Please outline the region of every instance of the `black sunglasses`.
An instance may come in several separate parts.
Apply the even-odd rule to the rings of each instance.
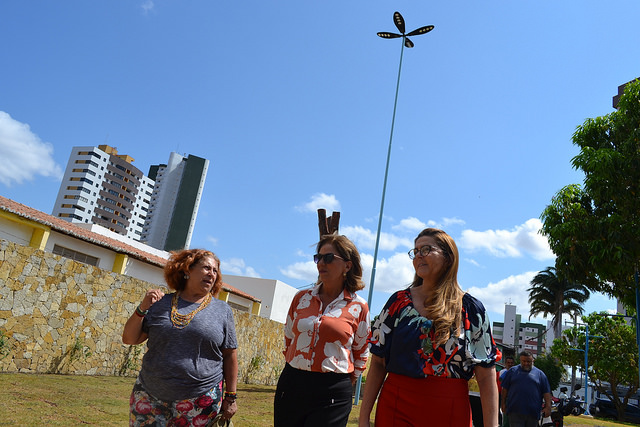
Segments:
[[[344,260],[344,258],[340,257],[340,256],[333,253],[327,253],[325,254],[314,254],[313,259],[316,264],[318,264],[320,260],[323,260],[325,264],[329,264],[333,262],[334,258],[336,258]]]

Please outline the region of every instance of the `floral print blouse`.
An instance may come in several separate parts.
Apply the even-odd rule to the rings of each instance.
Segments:
[[[459,336],[452,336],[444,345],[434,348],[434,331],[431,327],[432,321],[420,315],[413,304],[409,288],[394,293],[387,302],[373,326],[370,341],[370,352],[385,359],[386,371],[416,378],[421,378],[430,375],[458,378],[469,380],[473,375],[473,368],[477,365],[491,367],[502,356],[492,337],[489,319],[481,302],[469,294],[464,294],[462,304],[462,313],[463,327]]]
[[[298,292],[291,303],[285,325],[285,359],[292,367],[302,370],[318,372],[351,373],[355,376],[361,375],[365,368],[368,357],[368,339],[370,332],[369,310],[366,301],[361,297],[345,289],[341,295],[324,308],[318,295],[319,285],[314,288]]]

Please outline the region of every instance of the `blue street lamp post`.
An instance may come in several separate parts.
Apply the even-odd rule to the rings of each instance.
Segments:
[[[585,324],[585,350],[572,348],[572,350],[584,352],[585,358],[585,388],[584,386],[585,394],[585,414],[589,415],[589,407],[588,384],[588,360],[589,344],[590,338],[603,338],[602,336],[596,335],[589,335],[589,328],[588,324]]]
[[[377,260],[385,198],[392,143],[396,112],[404,47],[411,48],[415,45],[408,37],[425,34],[433,30],[434,26],[424,26],[405,34],[405,24],[404,19],[400,13],[396,11],[393,16],[394,23],[401,34],[386,32],[379,32],[376,34],[380,37],[389,39],[402,37],[402,45],[397,80],[394,103],[390,135],[387,154],[381,202],[377,230],[374,253],[372,270],[367,301],[370,308],[371,305],[375,278]],[[359,377],[356,385],[355,398],[354,404],[358,404],[360,394],[361,382],[361,377]]]

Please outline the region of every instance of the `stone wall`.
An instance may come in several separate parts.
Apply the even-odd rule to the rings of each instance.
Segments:
[[[0,372],[54,373],[88,375],[137,375],[146,345],[130,346],[122,344],[121,337],[123,326],[147,290],[156,285],[137,279],[115,273],[5,240],[0,240]],[[283,325],[265,318],[234,310],[238,340],[239,382],[274,385],[284,364],[283,349]]]

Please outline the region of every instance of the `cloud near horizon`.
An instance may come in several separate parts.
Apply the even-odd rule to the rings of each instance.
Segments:
[[[294,208],[300,212],[317,212],[318,209],[325,209],[328,217],[334,212],[340,211],[340,204],[334,195],[328,195],[324,193],[316,193],[311,197],[311,201]]]
[[[548,246],[546,239],[538,233],[541,223],[538,219],[531,219],[509,230],[494,230],[476,231],[467,229],[462,231],[462,237],[456,238],[460,251],[461,258],[479,267],[484,263],[471,258],[469,253],[496,258],[512,258],[530,257],[536,260],[546,260],[554,257]],[[390,293],[403,288],[411,283],[414,273],[413,266],[404,249],[412,247],[415,230],[426,224],[416,218],[410,217],[400,221],[392,230],[397,233],[381,233],[380,250],[394,252],[386,256],[379,256],[376,265],[375,290]],[[527,289],[533,276],[539,272],[528,271],[517,275],[501,278],[482,287],[474,287],[467,290],[481,300],[489,311],[503,314],[505,301],[517,305],[520,313],[528,313],[529,309]],[[375,244],[375,231],[361,226],[345,226],[340,231],[352,240],[359,249],[364,270],[363,279],[368,286],[362,292],[367,292],[373,263],[373,251]],[[315,282],[317,275],[316,267],[312,261],[295,263],[281,270],[282,274],[292,279]],[[449,224],[463,225],[465,221],[458,219],[450,219]],[[412,230],[410,238],[403,235]]]
[[[9,187],[15,184],[21,184],[26,181],[32,181],[38,176],[50,177],[56,180],[62,180],[63,170],[53,159],[53,146],[43,141],[35,134],[31,130],[28,124],[22,123],[14,119],[6,112],[0,110],[0,183]]]
[[[220,268],[224,279],[224,275],[227,274],[250,277],[257,278],[261,278],[261,277],[254,268],[246,265],[244,260],[239,258],[231,258],[227,259],[221,260],[220,264]]]
[[[540,219],[532,218],[510,230],[487,230],[483,231],[463,230],[461,238],[457,243],[460,248],[472,252],[482,251],[483,250],[498,258],[519,258],[527,254],[539,261],[551,259],[556,257],[550,249],[546,238],[539,233],[542,225]]]

